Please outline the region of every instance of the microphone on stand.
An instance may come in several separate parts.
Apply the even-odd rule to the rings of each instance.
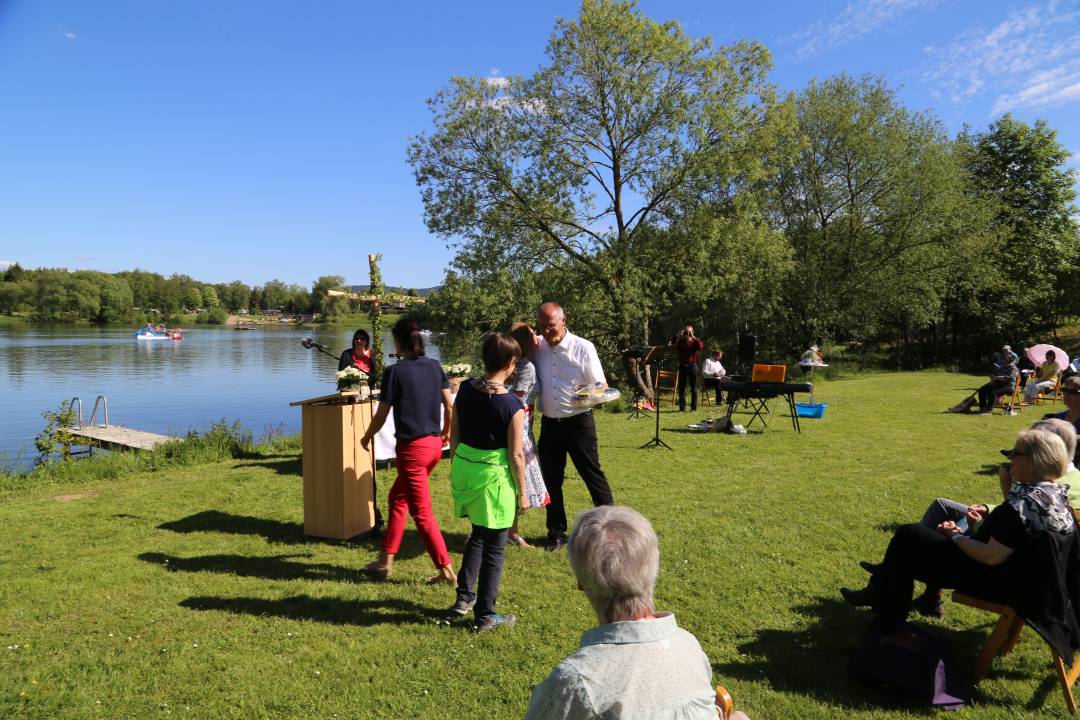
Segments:
[[[324,346],[316,342],[310,337],[304,337],[301,341],[302,346],[307,349],[311,349],[314,348],[327,355],[336,359],[338,357],[335,355]]]

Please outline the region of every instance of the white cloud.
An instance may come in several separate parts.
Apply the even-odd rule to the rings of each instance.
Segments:
[[[504,90],[509,86],[510,82],[508,78],[499,76],[493,76],[491,77],[485,77],[484,82],[489,85]]]
[[[865,0],[861,2],[857,0],[849,3],[839,15],[829,20],[819,20],[803,30],[796,33],[788,38],[802,44],[796,52],[798,59],[802,60],[824,51],[847,43],[859,37],[881,29],[910,11],[929,9],[938,4],[942,0]]]
[[[993,93],[995,97],[991,113],[995,115],[1018,109],[1036,110],[1060,106],[1080,100],[1080,9],[1061,10],[1056,0],[1051,0],[1044,5],[1034,4],[1014,11],[992,28],[975,26],[966,30],[946,46],[925,48],[931,66],[924,74],[924,80],[936,86],[932,91],[937,97],[947,97],[957,103],[982,93]]]
[[[9,268],[16,263],[16,261],[4,260],[0,260],[0,272],[6,271]]]
[[[71,31],[68,31],[64,33],[64,37],[69,40],[76,40],[79,38],[78,37],[76,33]]]

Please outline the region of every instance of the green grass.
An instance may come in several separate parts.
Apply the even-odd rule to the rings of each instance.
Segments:
[[[509,551],[499,607],[520,617],[515,629],[480,637],[433,621],[453,599],[451,590],[422,584],[432,568],[410,524],[394,582],[370,583],[358,570],[376,556],[376,545],[323,542],[303,537],[300,462],[296,452],[283,448],[271,453],[109,479],[8,489],[0,500],[0,718],[262,717],[347,718],[520,718],[533,685],[574,648],[594,619],[561,554],[513,548]],[[845,665],[870,616],[842,603],[836,589],[865,582],[858,559],[879,559],[895,523],[915,521],[935,495],[975,501],[993,499],[997,480],[987,473],[1018,430],[1042,414],[1030,410],[1018,417],[943,414],[981,380],[970,376],[929,373],[867,375],[818,383],[818,399],[830,403],[824,420],[805,420],[801,437],[777,413],[767,433],[733,436],[681,432],[694,415],[663,415],[664,439],[676,449],[637,449],[652,436],[652,421],[598,414],[601,457],[618,501],[646,513],[660,534],[662,565],[656,603],[697,636],[738,707],[754,718],[911,718],[930,714],[851,681]],[[1026,629],[1014,654],[996,662],[967,718],[1066,718],[1044,643]],[[951,639],[962,667],[970,668],[989,631],[990,616],[950,604],[945,620],[928,623]],[[431,478],[435,508],[457,562],[467,525],[452,517],[445,462]],[[571,514],[588,506],[583,485],[571,471],[566,487]],[[528,513],[522,531],[533,539],[543,534],[543,514]],[[380,471],[380,496],[385,497],[392,476]]]

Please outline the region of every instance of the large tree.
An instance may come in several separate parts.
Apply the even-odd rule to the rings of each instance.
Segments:
[[[967,152],[967,164],[980,194],[993,204],[996,221],[1006,240],[994,259],[1003,270],[1002,282],[984,287],[984,304],[994,309],[992,330],[1018,342],[1055,327],[1061,310],[1075,312],[1080,306],[1077,301],[1076,268],[1079,240],[1075,201],[1076,171],[1065,167],[1070,152],[1057,140],[1056,132],[1041,120],[1030,126],[1007,114],[993,123],[982,133],[963,132],[960,139]]]
[[[714,50],[709,39],[688,37],[676,22],[656,23],[637,12],[633,3],[584,0],[577,19],[559,21],[547,48],[548,63],[530,77],[492,78],[456,77],[429,102],[435,117],[433,130],[414,139],[408,154],[424,201],[427,227],[462,247],[457,270],[492,275],[498,264],[516,274],[541,270],[571,270],[575,279],[561,300],[582,316],[581,296],[591,294],[598,306],[589,308],[596,329],[618,345],[627,345],[647,318],[644,302],[650,269],[639,264],[652,238],[649,227],[669,225],[680,196],[710,172],[712,181],[723,186],[760,165],[751,147],[773,98],[766,80],[770,56],[761,44],[742,42]]]
[[[877,336],[890,326],[922,328],[938,316],[944,292],[960,278],[976,271],[978,260],[995,238],[987,231],[987,219],[968,190],[970,183],[948,137],[935,117],[906,110],[881,78],[840,76],[813,83],[793,98],[797,127],[777,156],[781,163],[772,194],[774,222],[790,242],[796,267],[783,281],[781,331],[788,336],[789,350],[818,338],[863,339]]]

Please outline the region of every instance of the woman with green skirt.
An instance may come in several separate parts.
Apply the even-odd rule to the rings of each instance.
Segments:
[[[482,350],[485,372],[484,377],[463,383],[455,400],[451,434],[451,489],[456,516],[468,518],[473,525],[457,580],[457,599],[450,611],[452,617],[461,618],[473,609],[478,633],[501,627],[512,627],[516,621],[514,614],[496,614],[495,606],[509,530],[518,512],[527,508],[523,444],[524,410],[521,400],[507,390],[505,382],[514,371],[520,352],[519,344],[507,334],[492,334],[484,343]]]

